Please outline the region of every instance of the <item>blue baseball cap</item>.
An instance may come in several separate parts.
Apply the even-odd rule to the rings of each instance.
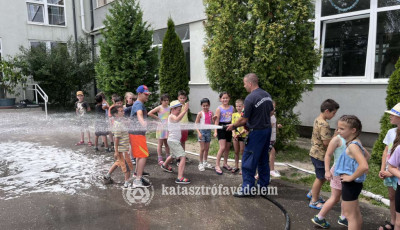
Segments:
[[[151,94],[146,85],[142,85],[138,87],[136,91],[138,93]]]

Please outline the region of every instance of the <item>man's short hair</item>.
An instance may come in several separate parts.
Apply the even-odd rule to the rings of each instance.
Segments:
[[[245,78],[247,79],[247,81],[253,84],[258,85],[258,78],[256,74],[254,73],[250,73],[246,75],[245,74]]]
[[[331,112],[339,109],[340,107],[338,103],[332,99],[328,99],[326,100],[322,103],[320,109],[322,114],[325,110],[329,110],[327,111]]]
[[[100,103],[104,100],[103,99],[102,95],[96,95],[95,97],[95,101],[98,103]]]

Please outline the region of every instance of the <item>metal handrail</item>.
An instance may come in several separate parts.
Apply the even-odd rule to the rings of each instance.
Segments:
[[[33,86],[33,89],[29,89],[27,90],[31,90],[35,91],[36,101],[37,106],[38,104],[38,93],[44,101],[45,103],[45,108],[46,120],[48,116],[47,108],[48,98],[47,94],[43,91],[43,89],[37,84],[25,84],[28,86]]]

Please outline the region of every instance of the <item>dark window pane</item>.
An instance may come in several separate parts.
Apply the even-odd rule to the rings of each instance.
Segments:
[[[187,66],[188,76],[190,82],[191,77],[190,76],[190,42],[184,42],[186,43],[182,43],[184,51],[184,54]]]
[[[189,40],[190,38],[190,34],[189,25],[187,24],[183,25],[177,26],[175,28],[175,31],[178,35],[181,40]],[[153,45],[163,44],[162,43],[167,29],[161,29],[153,32]]]
[[[52,25],[65,25],[64,8],[65,7],[48,6],[48,10],[49,24]]]
[[[326,16],[344,13],[358,11],[368,9],[370,8],[370,0],[322,0],[322,5],[321,14],[322,16]]]
[[[44,21],[44,16],[43,5],[32,4],[28,3],[27,5],[28,15],[28,20],[32,22],[39,22],[43,23]]]
[[[157,45],[161,44],[161,46],[166,32],[168,30],[166,29],[159,29],[161,30],[154,31],[153,36],[153,45]]]
[[[399,57],[400,53],[400,10],[395,11],[378,12],[377,27],[376,52],[375,61],[375,78],[389,78],[392,73],[393,73],[395,64]]]
[[[378,7],[382,7],[391,6],[400,5],[400,1],[398,0],[378,0]]]
[[[51,4],[64,5],[64,0],[47,0],[47,3]]]
[[[365,74],[366,56],[368,40],[369,22],[369,18],[368,18],[332,23],[327,23],[326,26],[325,43],[323,53],[323,61],[322,76],[325,77],[358,76],[364,76]]]

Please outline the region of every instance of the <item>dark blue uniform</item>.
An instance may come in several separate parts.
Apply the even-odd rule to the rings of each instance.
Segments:
[[[246,126],[248,127],[250,131],[243,155],[242,160],[242,175],[243,179],[242,190],[245,194],[249,192],[251,188],[255,186],[255,178],[254,178],[257,168],[259,176],[258,185],[261,187],[267,187],[269,184],[270,175],[269,158],[269,153],[268,153],[271,135],[271,131],[270,115],[273,108],[272,100],[270,94],[259,88],[257,88],[250,93],[246,98],[244,102],[244,117],[248,119]]]

